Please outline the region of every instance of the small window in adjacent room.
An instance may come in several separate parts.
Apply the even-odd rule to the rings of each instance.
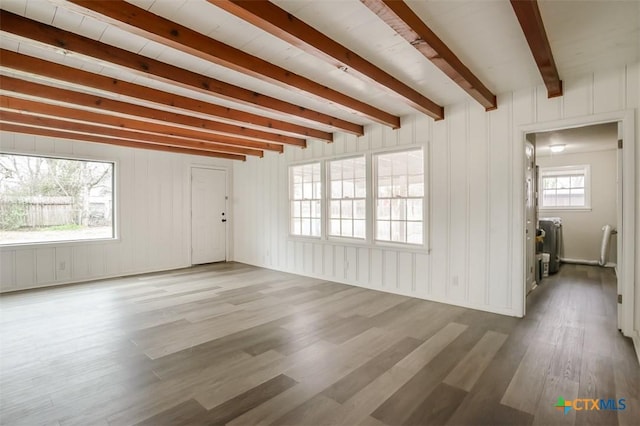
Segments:
[[[553,167],[540,167],[540,191],[541,195],[539,209],[590,209],[590,165],[579,165],[577,166]]]
[[[375,162],[375,230],[376,240],[383,241],[423,245],[424,234],[423,229],[424,184],[423,153],[421,148],[407,151],[378,154],[374,156]]]
[[[322,218],[321,209],[322,188],[321,173],[321,166],[319,162],[295,166],[291,166],[289,170],[290,194],[290,231],[292,235],[319,237],[321,236],[321,222]]]
[[[329,185],[329,210],[330,214],[328,234],[332,236],[347,237],[365,239],[366,235],[366,190],[367,186],[366,179],[366,161],[364,156],[331,161],[328,162]]]
[[[0,155],[0,244],[21,244],[114,238],[114,164],[110,162],[80,160],[9,154],[4,153]]]

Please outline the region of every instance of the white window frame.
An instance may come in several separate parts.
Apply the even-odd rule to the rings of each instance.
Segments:
[[[289,213],[288,218],[288,232],[290,237],[299,238],[308,238],[316,240],[323,238],[325,231],[325,227],[324,223],[326,219],[326,214],[324,205],[326,197],[323,195],[325,191],[325,176],[322,159],[303,163],[290,164],[288,168],[288,209]],[[292,213],[293,207],[293,201],[320,201],[320,234],[316,235],[297,234],[293,232],[293,223],[294,217]],[[294,168],[308,166],[318,164],[320,171],[320,198],[304,198],[304,194],[302,199],[294,199],[294,182],[292,173]],[[314,225],[310,224],[311,230]],[[313,219],[312,215],[309,219]],[[301,220],[304,217],[300,216]]]
[[[119,198],[120,194],[119,179],[119,161],[114,158],[105,158],[87,155],[79,156],[46,152],[25,152],[21,150],[3,149],[0,154],[33,157],[63,160],[108,163],[112,164],[112,228],[111,237],[100,238],[35,241],[12,243],[0,243],[0,249],[10,249],[13,247],[20,247],[25,248],[31,246],[42,248],[75,245],[80,244],[87,245],[107,243],[120,243],[120,207]]]
[[[427,210],[428,184],[428,171],[426,165],[426,158],[428,154],[428,146],[412,146],[401,149],[383,150],[376,151],[371,154],[372,186],[372,195],[371,193],[372,204],[371,208],[372,214],[372,240],[376,245],[387,246],[392,246],[408,248],[424,248],[428,247],[428,239],[427,230],[430,218]],[[422,239],[421,243],[415,243],[404,241],[381,240],[377,239],[378,231],[378,213],[377,209],[378,195],[378,185],[377,156],[384,155],[401,153],[421,150],[422,155],[423,173],[422,172],[423,195],[420,197],[411,196],[401,197],[391,197],[387,199],[401,198],[406,200],[413,199],[422,199]],[[393,221],[391,218],[389,221],[391,226]],[[406,219],[402,222],[409,223]]]
[[[370,164],[368,157],[365,153],[357,155],[353,155],[329,159],[325,160],[326,177],[325,182],[326,206],[326,216],[325,220],[326,226],[326,234],[328,239],[342,239],[360,242],[364,242],[368,240],[369,206],[368,197],[369,199],[369,175],[368,171]],[[349,197],[333,198],[332,193],[332,186],[333,178],[331,174],[331,164],[335,162],[339,162],[352,159],[359,159],[360,157],[364,162],[364,180],[365,194],[364,198],[356,196],[355,183],[356,178],[354,175],[354,197]],[[363,219],[355,219],[355,209],[352,209],[352,218],[345,218],[352,221],[352,235],[354,228],[354,221],[359,220],[364,220],[364,237],[340,235],[331,234],[332,208],[332,201],[340,201],[341,206],[343,201],[362,201],[365,205],[365,214]],[[341,213],[339,221],[345,220]],[[344,182],[344,178],[339,181]]]
[[[539,194],[539,210],[550,211],[586,211],[591,210],[591,168],[589,164],[580,164],[582,165],[577,165],[542,167],[539,168],[538,182]],[[572,176],[571,175],[584,175],[584,191],[585,201],[584,205],[578,206],[548,206],[544,205],[544,178],[549,177]]]

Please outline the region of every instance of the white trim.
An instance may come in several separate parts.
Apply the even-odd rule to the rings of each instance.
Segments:
[[[229,166],[205,165],[194,163],[190,163],[187,168],[188,176],[186,180],[188,189],[186,192],[188,199],[188,203],[186,206],[188,214],[185,216],[189,218],[188,233],[187,239],[188,241],[188,253],[186,258],[189,259],[189,266],[194,266],[192,258],[192,228],[193,224],[192,217],[192,171],[194,168],[223,171],[225,174],[225,209],[227,221],[225,231],[225,261],[230,261],[232,257],[231,247],[233,224],[232,203],[229,202],[230,195],[230,191],[232,187],[232,182],[230,182]]]
[[[112,237],[106,238],[72,239],[66,240],[44,241],[39,241],[4,244],[0,243],[0,251],[11,250],[34,247],[35,248],[45,248],[57,246],[64,246],[101,243],[118,243],[121,241],[120,230],[120,203],[118,199],[120,196],[120,180],[119,176],[120,170],[119,160],[111,158],[107,160],[103,157],[89,155],[81,156],[70,154],[70,155],[46,152],[40,153],[27,152],[19,150],[1,148],[0,154],[25,156],[28,157],[36,157],[53,159],[79,161],[109,163],[112,165]]]
[[[543,211],[547,210],[554,211],[575,211],[580,210],[587,211],[591,211],[591,168],[590,164],[580,164],[578,165],[556,166],[540,166],[538,178],[538,193],[541,194],[538,205],[539,211]],[[544,190],[543,179],[550,176],[554,177],[563,176],[572,176],[574,175],[580,175],[584,176],[584,204],[580,206],[549,206],[543,205],[544,197]]]
[[[526,134],[547,131],[579,127],[612,122],[622,122],[624,135],[622,172],[623,176],[623,183],[628,183],[623,188],[622,223],[618,223],[619,239],[622,235],[621,245],[624,253],[619,253],[617,268],[624,302],[621,306],[621,322],[619,326],[624,336],[634,336],[634,325],[635,283],[636,268],[635,263],[636,223],[635,210],[636,206],[635,181],[636,168],[635,159],[635,111],[631,109],[626,110],[604,113],[519,126],[516,132],[516,140],[520,140],[523,148],[526,141]],[[513,308],[524,316],[526,304],[526,266],[514,271],[513,280],[514,295],[518,295],[517,305]],[[514,197],[514,205],[519,211],[524,203],[524,196]],[[522,156],[522,168],[515,178],[520,180],[524,187],[524,156]],[[520,225],[519,229],[524,230],[526,225],[523,215],[519,215],[516,219]],[[526,240],[522,231],[517,237],[521,240],[522,246],[526,254]]]

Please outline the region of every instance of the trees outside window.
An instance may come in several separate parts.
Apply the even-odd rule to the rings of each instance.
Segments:
[[[2,153],[0,157],[0,244],[8,244],[87,239],[114,238],[113,218],[113,163],[10,154]]]

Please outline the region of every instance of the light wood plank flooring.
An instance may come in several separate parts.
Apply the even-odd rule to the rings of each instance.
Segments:
[[[426,425],[637,424],[640,417],[640,372],[631,343],[616,331],[615,283],[612,271],[594,267],[567,265],[530,295],[526,319],[518,319],[363,289],[229,262],[184,270],[18,293],[1,296],[0,423],[4,425],[218,425],[278,424],[283,425]],[[559,396],[566,398],[626,398],[626,411],[571,411],[565,415],[553,407]]]

